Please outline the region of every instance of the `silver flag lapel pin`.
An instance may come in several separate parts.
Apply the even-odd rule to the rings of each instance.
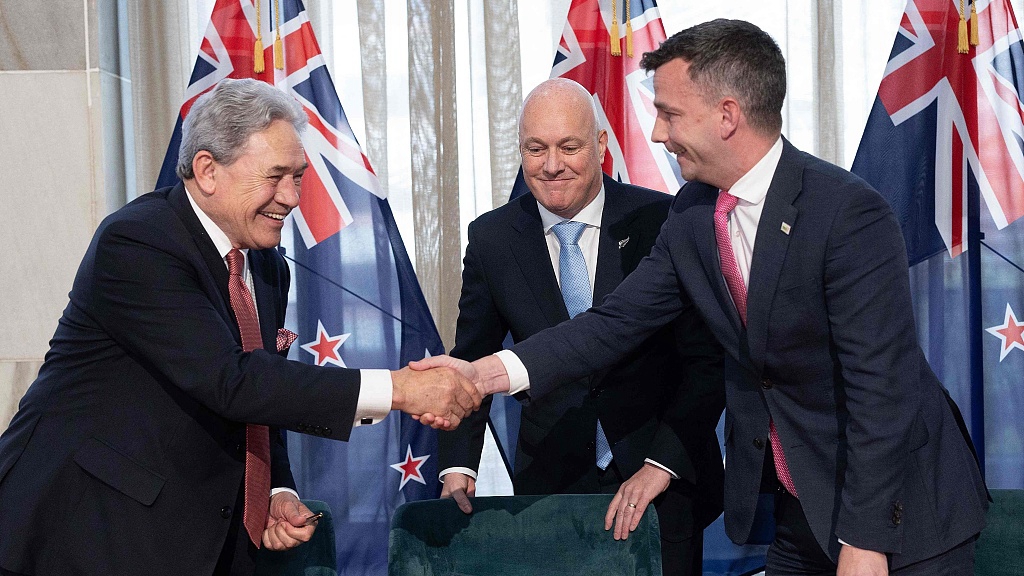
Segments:
[[[619,241],[618,242],[618,247],[620,250],[625,247],[628,243],[630,239],[631,238],[627,237],[626,238]]]

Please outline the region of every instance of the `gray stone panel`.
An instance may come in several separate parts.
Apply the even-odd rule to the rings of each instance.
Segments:
[[[48,0],[44,1],[0,0],[0,70],[84,70],[86,66],[86,21],[85,8],[81,0]],[[91,41],[90,46],[95,60],[98,45]],[[94,0],[88,3],[91,12],[95,13]]]

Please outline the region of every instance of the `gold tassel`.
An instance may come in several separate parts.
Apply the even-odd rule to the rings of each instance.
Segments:
[[[279,70],[284,70],[284,61],[283,46],[280,34],[281,21],[280,14],[279,0],[275,0],[275,26],[276,36],[274,44],[274,56],[275,68]]]
[[[263,0],[255,0],[256,14],[256,38],[254,48],[254,72],[258,74],[263,73],[265,69],[264,54],[264,49],[261,34],[261,22],[260,5]]]
[[[618,16],[618,12],[616,4],[616,0],[612,0],[611,6],[612,14],[612,21],[610,33],[610,52],[612,56],[621,56],[621,48],[619,36]]]
[[[970,33],[970,44],[973,46],[979,46],[979,39],[978,20],[976,8],[977,0],[973,0],[971,4]]]
[[[963,0],[960,0],[960,16],[958,28],[958,52],[961,54],[967,54],[969,51],[968,36],[968,31],[964,9]]]
[[[633,37],[632,39],[633,32],[631,22],[631,4],[630,0],[626,0],[626,47],[627,45],[626,53],[629,58],[633,58]]]

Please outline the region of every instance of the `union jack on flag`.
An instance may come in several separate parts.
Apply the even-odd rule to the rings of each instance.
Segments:
[[[968,188],[977,188],[999,230],[1024,215],[1024,43],[1009,0],[974,1],[976,15],[966,14],[977,26],[978,36],[966,55],[958,53],[958,27],[961,16],[959,0],[909,0],[852,170],[867,180],[890,201],[903,229],[911,265],[945,248],[953,258],[966,250]]]
[[[608,150],[602,167],[605,172],[620,181],[672,193],[679,189],[681,182],[677,161],[659,144],[649,141],[656,115],[652,79],[638,66],[642,54],[656,49],[667,38],[655,0],[619,0],[615,2],[618,37],[612,40],[610,34],[613,19],[612,0],[573,0],[569,9],[565,26],[558,44],[550,78],[562,77],[577,81],[592,94],[597,104],[602,128],[608,131]],[[612,55],[613,41],[619,46],[620,55]]]
[[[158,187],[177,183],[174,172],[181,135],[181,122],[197,98],[225,78],[254,78],[270,83],[295,98],[305,110],[310,124],[301,137],[309,167],[303,176],[299,208],[292,212],[293,233],[283,238],[294,273],[294,301],[285,324],[299,335],[298,345],[291,348],[291,357],[314,365],[399,369],[410,361],[445,352],[421,291],[386,197],[346,118],[301,0],[216,0],[161,172]],[[386,575],[389,523],[394,510],[403,502],[439,496],[436,462],[437,433],[403,414],[392,413],[383,423],[355,428],[347,444],[302,434],[288,434],[289,459],[301,497],[327,501],[332,510],[339,575]],[[263,72],[254,72],[256,38],[263,43]],[[275,64],[275,39],[281,38],[280,69]]]

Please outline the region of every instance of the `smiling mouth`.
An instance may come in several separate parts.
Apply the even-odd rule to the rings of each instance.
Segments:
[[[276,221],[282,221],[286,218],[287,214],[281,214],[270,212],[260,212],[261,215],[267,217]]]

